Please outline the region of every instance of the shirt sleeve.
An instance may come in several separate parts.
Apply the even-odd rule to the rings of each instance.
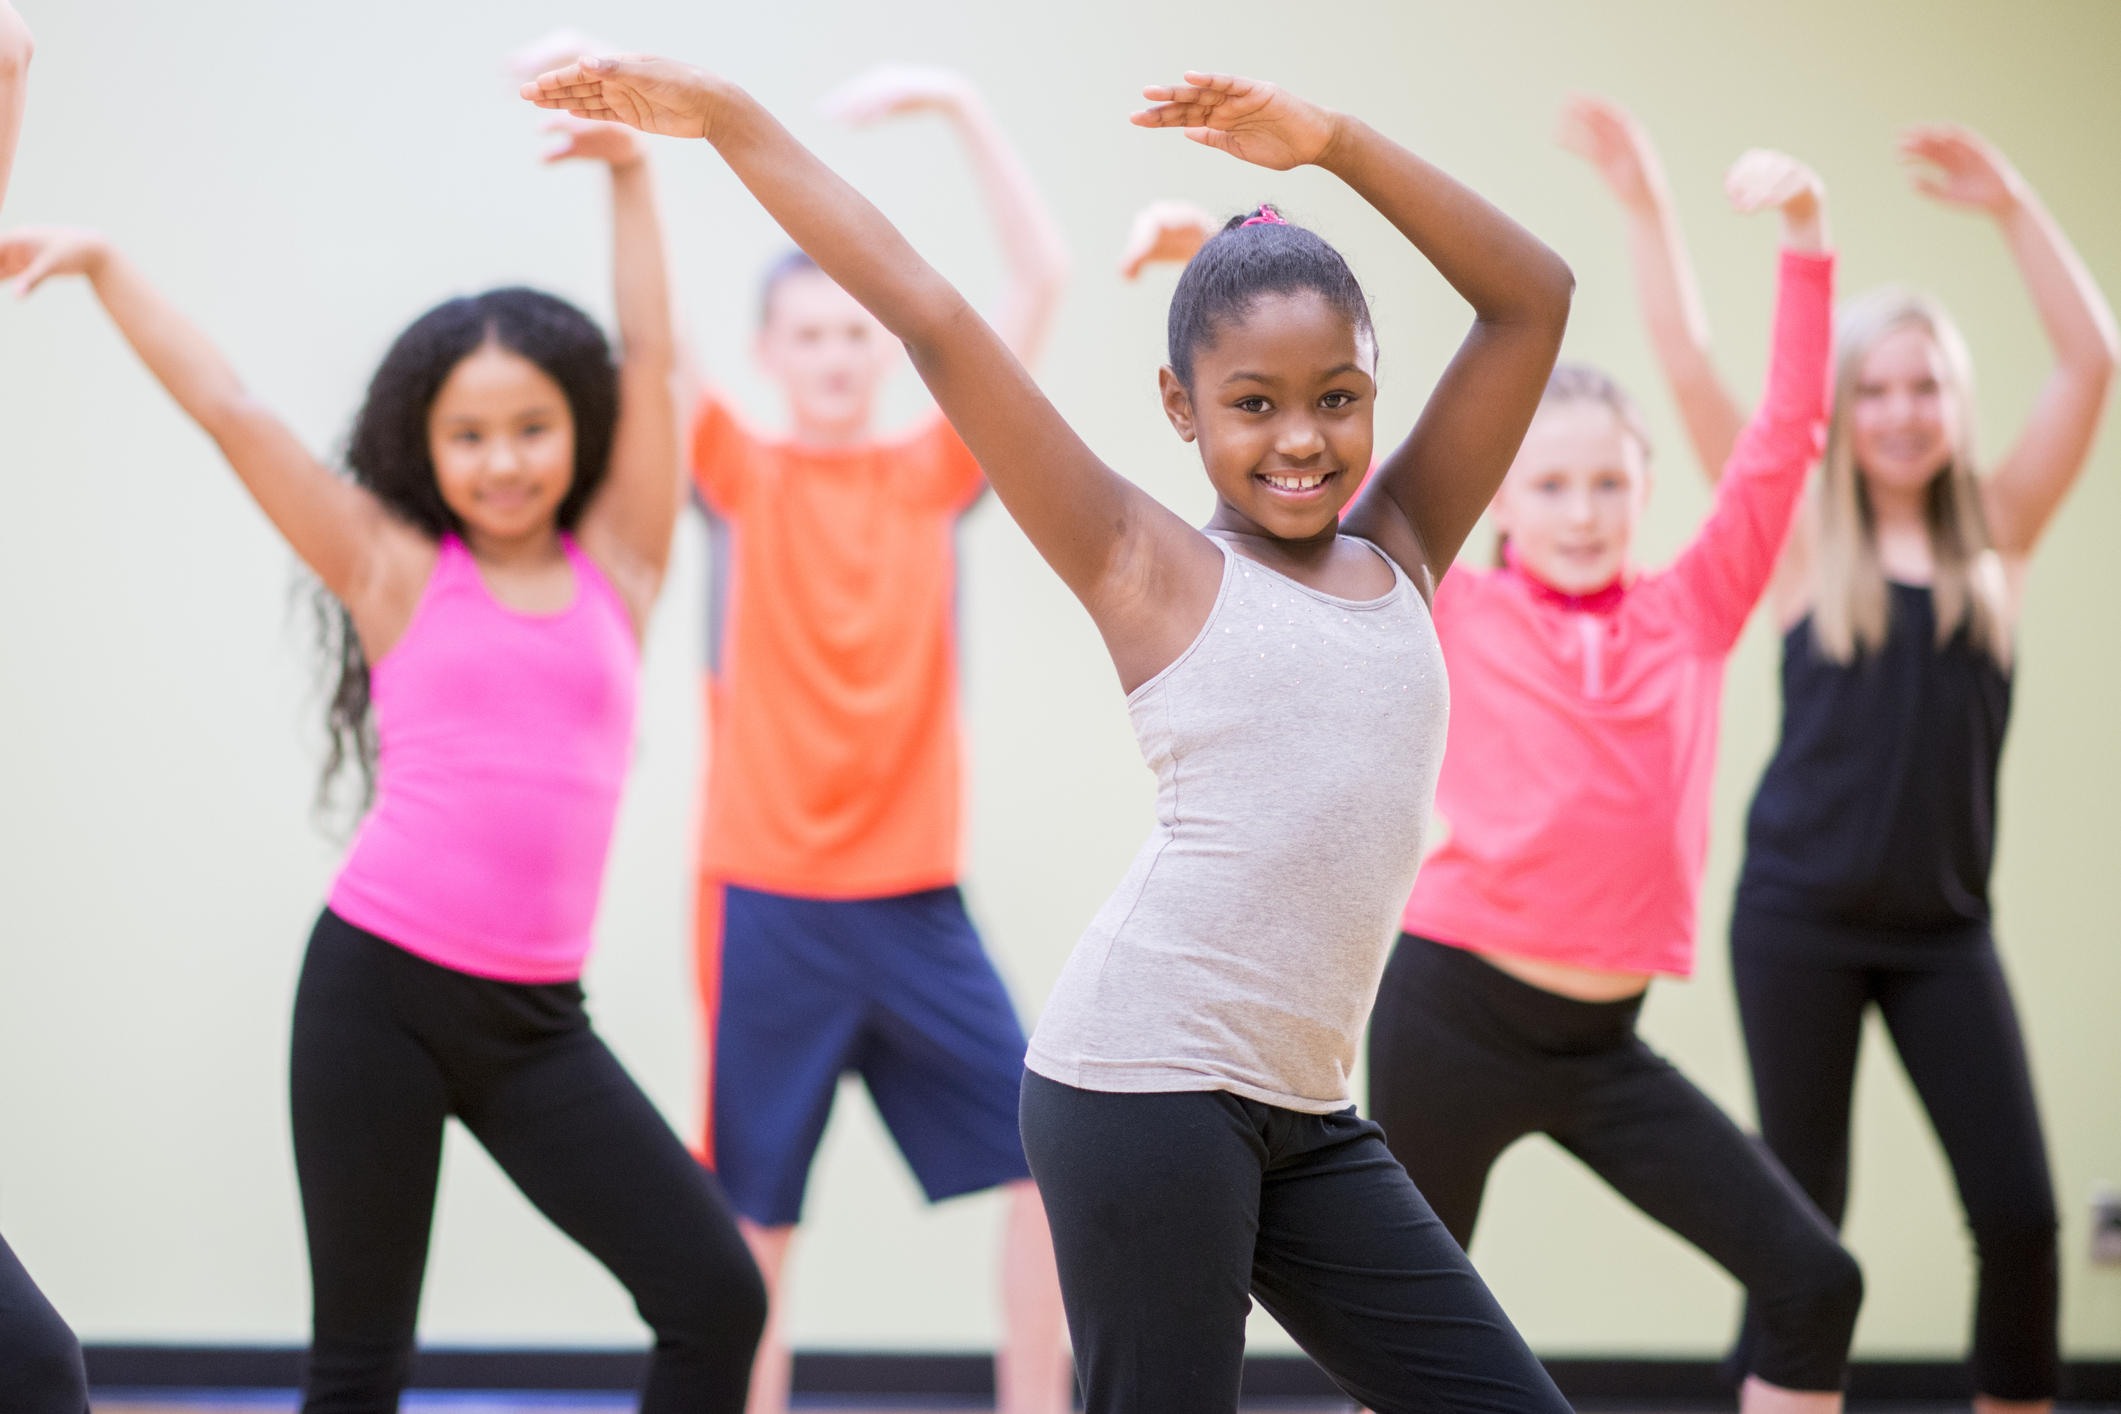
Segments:
[[[730,407],[719,395],[711,391],[702,396],[694,412],[690,441],[691,473],[695,490],[711,512],[725,516],[733,514],[743,497],[750,476],[756,439],[741,424]]]
[[[1781,257],[1767,393],[1735,445],[1720,482],[1710,516],[1664,578],[1679,597],[1680,614],[1694,622],[1707,651],[1728,653],[1769,582],[1809,470],[1823,447],[1828,413],[1834,256],[1785,248]]]
[[[961,512],[970,508],[987,488],[986,478],[976,459],[946,417],[937,411],[927,423],[916,430],[907,444],[910,459],[919,469],[919,494],[924,502]]]

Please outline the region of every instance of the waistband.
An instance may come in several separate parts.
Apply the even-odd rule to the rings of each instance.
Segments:
[[[1931,928],[1904,928],[1831,922],[1790,916],[1741,901],[1731,916],[1730,932],[1733,957],[1747,963],[1933,971],[1978,969],[1987,966],[1994,953],[1993,935],[1988,923],[1969,921]]]
[[[1446,1016],[1470,1006],[1523,1042],[1551,1054],[1583,1054],[1610,1050],[1631,1043],[1647,992],[1615,1001],[1593,1002],[1566,997],[1526,983],[1483,960],[1476,952],[1403,932],[1391,963],[1401,984],[1422,989],[1429,1009]]]

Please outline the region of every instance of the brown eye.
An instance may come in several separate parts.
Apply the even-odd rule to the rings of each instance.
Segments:
[[[1356,400],[1354,395],[1343,391],[1336,391],[1326,395],[1320,400],[1321,406],[1329,410],[1338,410],[1351,405]]]
[[[1257,414],[1266,411],[1270,404],[1262,397],[1254,396],[1239,400],[1235,405],[1240,411]]]

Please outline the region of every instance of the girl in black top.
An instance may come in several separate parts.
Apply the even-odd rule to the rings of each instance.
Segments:
[[[1993,850],[1997,767],[2010,707],[2013,631],[2030,554],[2087,458],[2117,358],[2116,324],[2099,290],[2033,191],[1995,148],[1965,128],[1922,125],[1901,134],[1901,156],[1924,166],[1922,192],[1994,218],[2030,290],[2058,361],[2015,448],[1977,477],[1970,447],[1970,359],[1950,316],[1929,296],[1887,288],[1852,301],[1838,320],[1835,401],[1824,462],[1784,553],[1771,594],[1785,636],[1783,736],[1755,797],[1732,925],[1735,974],[1764,1137],[1792,1174],[1837,1225],[1847,1200],[1850,1106],[1862,1017],[1875,1002],[1950,1161],[1980,1262],[1971,1369],[1979,1414],[2044,1411],[2057,1390],[2056,1207],[2022,1039],[1992,938],[1988,883]],[[1653,149],[1626,113],[1595,99],[1572,107],[1564,139],[1595,164],[1630,213],[1640,291],[1661,359],[1704,467],[1721,467],[1743,417],[1710,364],[1704,323]]]

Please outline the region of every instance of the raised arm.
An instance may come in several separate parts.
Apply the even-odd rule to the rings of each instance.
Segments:
[[[1744,425],[1745,414],[1712,362],[1708,322],[1683,235],[1656,150],[1645,130],[1620,106],[1593,96],[1576,96],[1565,107],[1560,133],[1561,144],[1588,160],[1622,206],[1626,216],[1632,268],[1643,317],[1662,370],[1673,393],[1700,467],[1712,482],[1720,476]]]
[[[5,198],[26,104],[29,65],[33,56],[34,46],[30,32],[8,0],[0,0],[0,208],[4,208]]]
[[[946,69],[885,63],[853,79],[826,97],[822,105],[828,114],[848,123],[867,124],[897,114],[931,110],[946,116],[964,144],[1008,266],[1009,280],[991,321],[998,335],[1022,363],[1035,367],[1061,299],[1068,274],[1069,257],[1061,231],[1022,160],[976,87],[963,75]]]
[[[182,408],[214,441],[263,511],[331,592],[361,617],[364,604],[382,589],[380,570],[401,542],[417,533],[395,522],[370,493],[324,468],[284,423],[251,397],[221,353],[127,259],[95,232],[70,228],[27,227],[0,234],[0,278],[14,277],[18,295],[26,295],[46,279],[62,275],[85,275],[114,323],[152,373]]]
[[[584,513],[579,533],[583,545],[613,579],[632,610],[637,630],[644,626],[663,577],[685,491],[675,388],[677,360],[668,286],[665,244],[651,170],[642,141],[624,127],[563,117],[550,126],[563,136],[546,161],[591,160],[608,165],[613,226],[613,279],[620,351],[620,407],[606,479]]]
[[[1205,210],[1183,201],[1157,200],[1142,208],[1133,218],[1119,267],[1123,278],[1134,281],[1149,264],[1165,263],[1188,264],[1213,234],[1216,222]]]
[[[824,165],[742,89],[693,66],[646,55],[584,60],[524,87],[524,97],[542,105],[667,135],[706,139],[797,245],[906,344],[914,365],[1034,546],[1090,610],[1118,657],[1128,611],[1111,604],[1113,586],[1141,563],[1160,559],[1158,548],[1190,536],[1219,573],[1219,555],[1204,538],[1097,459],[1056,412],[998,335],[868,201]]]
[[[2029,184],[1997,149],[1972,130],[1952,125],[1922,125],[1904,130],[1898,146],[1903,157],[1926,168],[1915,176],[1919,190],[1947,204],[1984,211],[1995,220],[2029,290],[2057,361],[2016,444],[1984,480],[1984,508],[1995,547],[2007,560],[2028,557],[2088,458],[2121,348],[2112,309],[2066,237]]]
[[[1573,279],[1565,263],[1541,242],[1461,184],[1352,116],[1316,107],[1270,84],[1232,76],[1188,72],[1184,84],[1144,90],[1156,106],[1134,116],[1143,127],[1181,127],[1196,141],[1277,171],[1313,163],[1339,176],[1405,235],[1474,309],[1475,322],[1406,441],[1385,459],[1342,521],[1345,529],[1381,544],[1418,583],[1440,580],[1506,472],[1538,403],[1565,329]]]
[[[1735,642],[1773,575],[1809,470],[1823,445],[1828,409],[1832,335],[1833,258],[1827,251],[1823,185],[1807,167],[1782,153],[1753,150],[1731,168],[1725,184],[1733,206],[1741,212],[1780,210],[1784,236],[1766,393],[1739,436],[1721,477],[1711,514],[1663,581],[1681,594],[1680,611],[1697,626],[1704,648],[1721,654]]]

